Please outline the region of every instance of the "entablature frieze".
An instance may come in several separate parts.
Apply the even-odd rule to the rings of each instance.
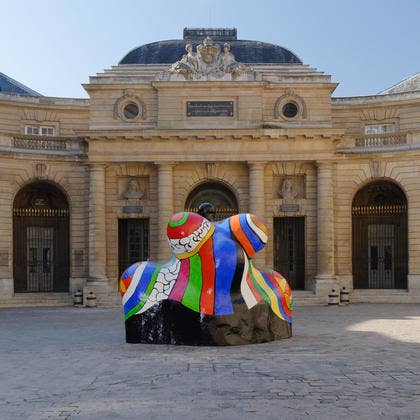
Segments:
[[[136,130],[129,131],[125,130],[114,130],[111,132],[107,130],[92,130],[78,133],[88,140],[86,141],[121,140],[139,141],[162,140],[189,140],[193,141],[210,140],[258,140],[262,141],[273,140],[306,139],[326,139],[339,140],[344,134],[344,130],[340,129],[327,128],[323,129],[270,129],[264,128],[253,130],[229,130],[231,129],[215,130],[208,129],[202,130],[193,129],[185,130],[143,130],[140,132]]]

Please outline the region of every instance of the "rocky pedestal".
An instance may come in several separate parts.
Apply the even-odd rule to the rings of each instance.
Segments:
[[[132,317],[125,322],[126,330],[126,342],[131,343],[167,344],[190,345],[206,345],[210,346],[225,345],[238,345],[264,343],[292,336],[292,325],[278,318],[264,301],[249,310],[239,293],[233,300],[234,315],[208,316],[197,313],[176,302],[165,300],[146,312]]]

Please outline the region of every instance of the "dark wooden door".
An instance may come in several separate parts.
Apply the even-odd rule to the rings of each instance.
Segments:
[[[287,280],[293,289],[299,289],[303,290],[305,286],[305,237],[304,226],[305,224],[304,217],[279,217],[274,219],[274,269],[283,275]]]
[[[146,261],[149,257],[149,219],[145,218],[141,219],[119,219],[119,276],[131,265],[137,262]]]

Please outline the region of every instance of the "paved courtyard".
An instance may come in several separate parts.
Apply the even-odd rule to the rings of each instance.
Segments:
[[[347,307],[301,307],[295,309],[294,338],[266,344],[223,348],[154,346],[125,343],[121,309],[80,309],[74,308],[0,309],[0,419],[35,419],[60,418],[81,419],[188,418],[267,419],[312,417],[317,418],[420,418],[420,305],[351,305]]]

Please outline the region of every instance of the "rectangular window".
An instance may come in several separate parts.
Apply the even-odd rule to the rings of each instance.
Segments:
[[[25,129],[25,134],[30,135],[39,135],[39,127],[33,126],[26,126]]]
[[[25,134],[30,135],[50,136],[54,136],[55,134],[55,127],[51,126],[44,126],[29,125],[25,126]]]
[[[46,136],[54,136],[54,127],[44,126],[42,126],[41,129],[41,135]]]
[[[381,134],[394,133],[395,131],[395,124],[393,123],[387,123],[387,124],[367,125],[365,127],[365,133],[366,135],[375,134]]]

